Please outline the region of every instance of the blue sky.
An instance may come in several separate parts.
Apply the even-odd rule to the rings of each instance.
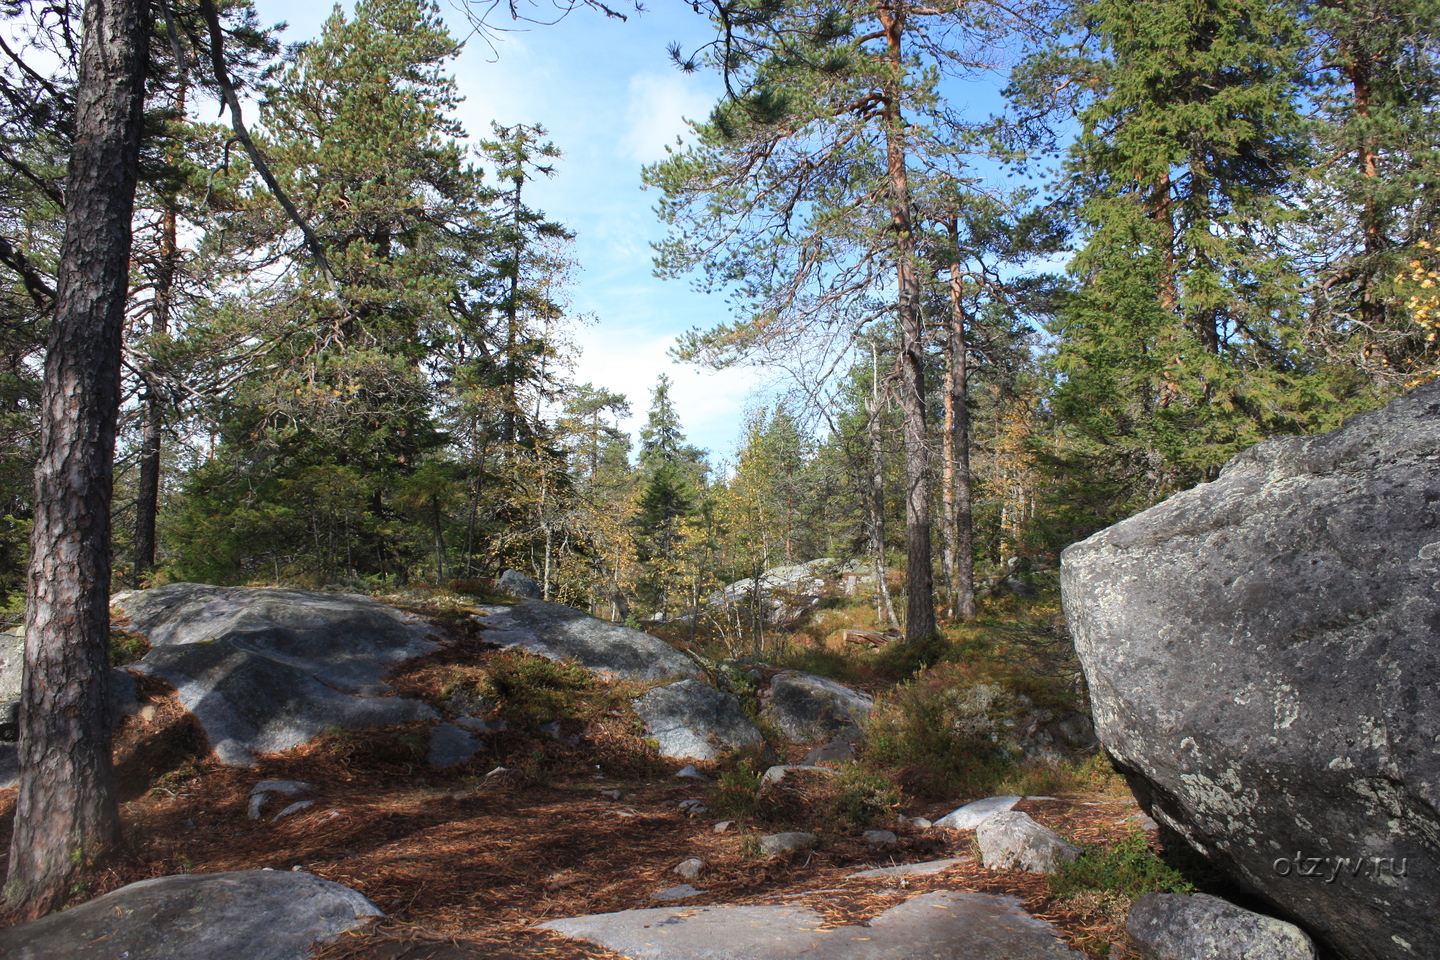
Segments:
[[[663,157],[665,145],[684,132],[683,117],[706,117],[721,88],[710,74],[684,75],[671,64],[665,49],[671,41],[690,48],[710,38],[708,22],[679,0],[656,0],[654,8],[623,22],[581,9],[560,22],[495,34],[494,43],[473,36],[453,68],[465,102],[458,115],[473,138],[490,135],[490,122],[543,124],[563,154],[555,178],[534,185],[530,202],[578,234],[573,252],[580,266],[572,292],[571,312],[595,318],[573,331],[580,352],[574,377],[628,395],[637,423],[643,420],[657,375],[667,372],[676,383],[671,391],[690,441],[711,451],[714,461],[729,455],[739,439],[744,409],[765,377],[762,370],[734,370],[714,373],[671,362],[665,355],[676,335],[694,326],[708,327],[727,318],[721,297],[695,294],[684,281],[653,277],[650,244],[664,232],[650,210],[657,197],[641,190],[640,167]],[[263,23],[287,22],[286,43],[315,37],[332,7],[259,0],[256,5]],[[462,15],[447,7],[445,13],[457,38],[470,30]]]

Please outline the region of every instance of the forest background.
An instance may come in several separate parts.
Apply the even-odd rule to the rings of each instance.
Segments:
[[[574,379],[573,235],[532,205],[537,183],[558,172],[543,121],[465,131],[457,121],[456,38],[436,7],[414,0],[368,0],[333,13],[315,39],[287,48],[244,2],[221,5],[226,56],[279,191],[268,189],[230,127],[202,119],[210,41],[199,12],[174,3],[154,36],[132,260],[114,518],[116,587],[184,580],[370,589],[409,582],[475,583],[513,567],[536,578],[546,596],[620,620],[691,614],[713,588],[775,565],[829,555],[908,572],[894,620],[914,639],[941,615],[972,615],[975,582],[1023,564],[1052,565],[1063,546],[1215,473],[1231,455],[1268,436],[1325,430],[1432,374],[1439,125],[1435,1],[943,4],[759,2],[708,7],[715,43],[672,52],[678,68],[708,74],[727,93],[681,147],[644,170],[669,236],[656,250],[656,268],[712,294],[720,318],[680,339],[678,355],[711,368],[761,363],[780,387],[747,414],[734,458],[717,463],[687,440],[667,378],[629,396]],[[0,299],[0,604],[16,616],[23,601],[41,372],[62,229],[79,31],[52,6],[21,3],[8,11],[0,181],[0,262],[11,280]],[[952,96],[985,77],[1004,90],[1004,103],[982,115]],[[637,443],[619,426],[646,407]]]

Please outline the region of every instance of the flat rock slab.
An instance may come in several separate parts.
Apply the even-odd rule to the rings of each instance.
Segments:
[[[800,905],[682,907],[653,908],[556,920],[542,926],[574,939],[586,940],[635,960],[932,960],[936,957],[957,960],[1080,960],[1081,956],[1065,946],[1048,924],[1023,912],[1016,898],[973,893],[937,892],[919,896],[890,908],[865,926],[851,925],[832,927],[817,912]]]
[[[382,913],[358,892],[304,872],[251,870],[204,875],[169,876],[135,883],[63,912],[0,931],[0,955],[9,960],[177,960],[308,960],[312,943],[330,940]]]
[[[992,797],[972,802],[963,806],[934,822],[933,826],[961,830],[974,830],[983,822],[999,814],[1011,811],[1023,798],[1019,796],[1007,795]]]
[[[643,682],[652,682],[679,677],[700,677],[702,672],[698,665],[684,654],[660,640],[638,630],[601,620],[560,604],[538,600],[523,600],[513,605],[484,606],[477,621],[485,630],[483,640],[506,647],[516,647],[557,661],[572,660],[596,674]]]
[[[739,699],[732,693],[719,691],[700,680],[691,678],[651,689],[632,702],[636,714],[644,721],[649,736],[656,740],[662,756],[679,759],[714,760],[723,752],[763,743],[763,736],[745,715]]]
[[[363,729],[437,717],[433,709],[418,701],[392,696],[382,675],[405,660],[440,648],[432,629],[423,621],[365,596],[292,590],[227,588],[181,583],[122,596],[113,606],[130,620],[125,629],[145,636],[153,648],[130,669],[162,678],[177,688],[182,705],[201,722],[217,758],[231,766],[254,766],[256,753],[279,752],[305,743],[330,728]]]
[[[958,857],[910,864],[903,864],[866,870],[849,875],[848,879],[866,879],[877,878],[932,875],[940,873],[961,861]]]

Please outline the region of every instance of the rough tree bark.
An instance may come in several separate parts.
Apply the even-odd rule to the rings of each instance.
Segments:
[[[951,324],[946,346],[947,358],[944,397],[944,499],[946,534],[946,573],[949,583],[953,615],[968,623],[975,617],[972,487],[968,398],[968,375],[966,329],[960,263],[950,264],[950,286]],[[958,246],[958,222],[952,217],[947,224],[953,245]]]
[[[926,639],[936,631],[933,586],[931,529],[929,515],[929,450],[926,421],[922,318],[920,311],[920,286],[914,263],[914,242],[904,120],[900,113],[898,93],[889,91],[883,115],[886,126],[888,184],[897,272],[898,310],[901,332],[900,367],[906,477],[906,608],[905,641],[910,642]],[[906,69],[902,43],[905,27],[905,5],[882,5],[877,9],[887,41],[887,57],[897,84]]]
[[[67,181],[66,226],[58,274],[56,307],[45,364],[27,612],[26,667],[21,709],[20,784],[5,895],[24,916],[37,916],[63,901],[75,872],[113,846],[120,832],[109,736],[109,666],[110,506],[116,421],[120,398],[120,360],[149,28],[148,5],[141,0],[90,0],[85,4],[74,138]]]

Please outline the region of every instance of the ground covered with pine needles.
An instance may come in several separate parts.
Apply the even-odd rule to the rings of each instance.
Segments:
[[[164,875],[264,868],[303,871],[356,888],[386,913],[386,917],[317,950],[323,960],[432,960],[614,957],[607,951],[536,929],[545,920],[663,904],[650,895],[683,882],[672,869],[688,857],[706,861],[699,894],[683,906],[804,901],[833,924],[862,924],[902,899],[933,890],[977,891],[1018,897],[1028,912],[1049,921],[1073,948],[1090,957],[1133,956],[1122,926],[1131,900],[1148,889],[1179,889],[1185,882],[1159,859],[1159,841],[1139,828],[1137,805],[1118,779],[1093,762],[1066,770],[1016,771],[1008,784],[1040,783],[1050,798],[1028,798],[1017,807],[1086,849],[1088,873],[1053,878],[989,870],[980,864],[972,833],[915,828],[907,817],[935,819],[991,790],[942,796],[874,787],[875,778],[806,779],[735,811],[735,789],[747,790],[762,763],[800,761],[803,744],[783,754],[699,765],[707,783],[674,776],[681,764],[660,758],[623,702],[637,691],[631,684],[583,681],[550,662],[496,649],[452,616],[456,641],[445,650],[405,664],[391,679],[397,690],[441,706],[460,684],[510,692],[510,730],[484,736],[486,748],[468,763],[440,770],[426,764],[427,724],[370,731],[333,731],[301,748],[261,758],[258,769],[227,768],[210,757],[203,732],[165,683],[141,680],[142,710],[123,721],[115,739],[125,836],[123,850],[74,890],[77,903],[135,881]],[[258,821],[246,817],[250,789],[265,778],[314,783],[313,806],[272,823],[282,804],[272,802]],[[822,837],[818,849],[770,858],[758,854],[758,836],[787,829],[811,830]],[[861,869],[954,857],[959,862],[936,875],[851,879]],[[865,828],[891,828],[899,837],[896,846],[879,850],[862,839]],[[0,794],[0,821],[8,835],[14,790]],[[558,739],[533,729],[545,715],[562,724]],[[711,809],[691,817],[680,807],[683,800],[703,800]],[[737,821],[726,833],[714,832],[721,818]]]

